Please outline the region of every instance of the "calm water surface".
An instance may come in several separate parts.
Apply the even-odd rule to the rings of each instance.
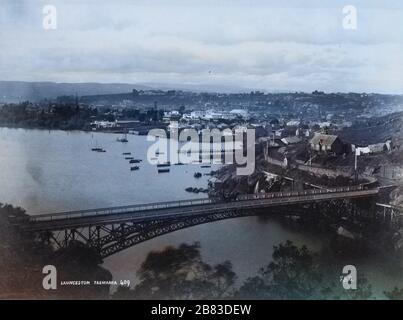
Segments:
[[[207,187],[208,175],[196,180],[192,175],[196,172],[208,173],[218,167],[202,168],[198,165],[171,166],[171,173],[158,174],[156,167],[147,163],[146,158],[147,149],[152,142],[148,142],[144,136],[129,136],[127,144],[116,142],[117,134],[73,132],[14,129],[1,128],[0,135],[0,202],[8,203],[25,208],[29,214],[35,214],[102,207],[205,197],[205,194],[192,194],[185,191],[186,187]],[[240,280],[254,275],[260,267],[270,262],[273,246],[288,239],[298,244],[305,244],[314,251],[321,248],[321,238],[302,232],[289,231],[275,221],[261,222],[255,217],[246,217],[217,222],[193,227],[156,238],[123,251],[105,259],[104,266],[111,271],[116,280],[127,279],[136,281],[135,273],[150,250],[159,250],[168,245],[175,246],[184,242],[188,243],[201,242],[203,258],[212,263],[217,263],[227,260],[231,260]],[[383,283],[382,288],[403,284],[401,276],[385,272],[385,261],[372,261],[370,265],[363,265],[362,268],[373,283]],[[130,172],[130,163],[124,159],[123,152],[131,152],[134,158],[143,159],[139,171]],[[108,152],[100,153],[89,150],[96,145],[103,147]]]

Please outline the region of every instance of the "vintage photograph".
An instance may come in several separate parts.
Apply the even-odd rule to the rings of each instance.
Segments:
[[[249,314],[255,308],[245,300],[403,300],[403,10],[403,2],[395,0],[327,0],[0,0],[0,300],[116,300],[215,301],[216,305],[197,305],[189,309],[155,303],[147,313],[181,318],[189,314]]]

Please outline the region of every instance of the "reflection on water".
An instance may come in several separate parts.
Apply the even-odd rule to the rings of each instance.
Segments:
[[[146,161],[147,148],[153,142],[147,142],[144,136],[129,136],[129,143],[120,143],[116,141],[116,135],[111,134],[55,131],[0,129],[0,182],[3,187],[1,191],[1,201],[24,207],[31,214],[109,206],[127,205],[132,204],[205,197],[205,194],[192,194],[185,192],[185,187],[206,187],[207,175],[198,180],[193,177],[195,172],[208,173],[218,167],[202,168],[198,165],[176,166],[171,166],[170,173],[158,174],[157,168]],[[124,152],[131,152],[134,158],[143,159],[139,165],[140,171],[131,171],[129,161],[125,159]],[[91,152],[91,148],[98,144],[105,149],[106,153]]]
[[[146,162],[147,147],[153,142],[147,142],[144,136],[128,136],[129,143],[118,143],[114,134],[13,129],[2,128],[0,132],[0,202],[21,206],[32,214],[91,208],[204,197],[206,194],[194,194],[185,192],[186,187],[206,188],[208,176],[196,180],[193,176],[195,172],[207,173],[218,167],[202,168],[198,165],[171,166],[171,173],[158,174],[156,167]],[[126,279],[135,280],[135,273],[150,250],[159,250],[168,245],[177,245],[183,242],[191,243],[198,240],[201,244],[202,255],[208,262],[215,263],[230,259],[240,280],[254,275],[261,266],[270,262],[273,246],[288,239],[298,244],[305,244],[313,250],[321,248],[321,238],[302,232],[289,231],[274,221],[262,222],[253,217],[246,217],[217,222],[193,227],[156,238],[116,254],[106,259],[104,265],[113,273],[115,280]],[[401,276],[384,273],[386,261],[372,261],[357,268],[364,271],[373,284],[381,283],[382,290],[394,285],[400,285]],[[131,152],[133,157],[141,159],[140,170],[131,172],[129,162],[125,159],[124,152]],[[92,152],[91,150],[96,144],[107,150],[105,153]]]

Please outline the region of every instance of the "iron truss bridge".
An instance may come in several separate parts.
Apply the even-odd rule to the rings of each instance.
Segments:
[[[256,209],[266,209],[266,208],[335,200],[371,197],[376,196],[379,192],[378,188],[367,188],[362,186],[327,189],[313,189],[300,192],[283,192],[247,195],[238,196],[236,200],[228,201],[220,201],[212,199],[199,199],[164,202],[67,212],[29,216],[14,222],[22,231],[37,233],[43,239],[51,241],[58,247],[66,247],[71,240],[80,240],[98,251],[102,257],[106,257],[142,242],[174,231],[197,225],[236,217],[256,215]],[[266,210],[263,214],[270,214]]]

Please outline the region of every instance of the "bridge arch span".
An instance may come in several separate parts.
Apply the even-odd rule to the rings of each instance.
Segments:
[[[103,258],[150,239],[183,229],[202,224],[233,218],[258,215],[273,214],[273,211],[287,212],[287,208],[292,209],[294,213],[301,204],[310,204],[318,202],[372,197],[378,195],[379,189],[366,189],[361,186],[319,190],[309,190],[302,192],[287,192],[247,195],[243,195],[239,199],[229,202],[215,201],[211,199],[201,199],[110,208],[99,209],[35,216],[31,216],[27,219],[17,222],[17,226],[26,232],[34,232],[40,234],[41,238],[53,242],[59,247],[65,247],[73,240],[80,240],[98,251]],[[260,209],[266,211],[262,213]]]

